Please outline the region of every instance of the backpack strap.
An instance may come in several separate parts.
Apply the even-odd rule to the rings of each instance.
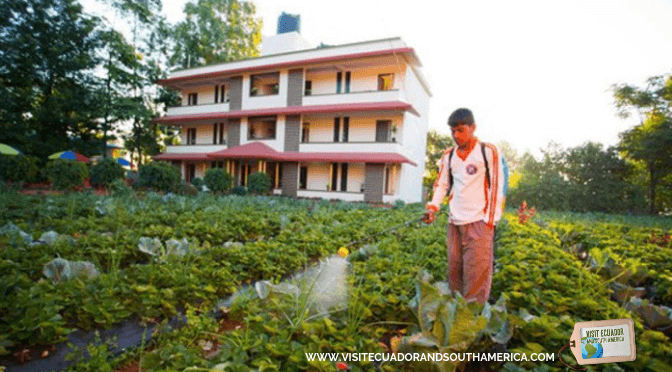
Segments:
[[[490,175],[489,170],[489,165],[485,150],[486,144],[487,143],[481,142],[481,150],[484,161],[486,173],[486,180],[488,189],[492,188],[491,187]]]
[[[453,179],[451,163],[453,155],[455,151],[455,147],[453,147],[450,151],[448,159],[448,168],[449,186],[448,191],[452,190],[453,183]]]

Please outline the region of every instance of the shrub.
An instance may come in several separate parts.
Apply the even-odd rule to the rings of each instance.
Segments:
[[[109,187],[116,180],[122,179],[124,176],[124,170],[118,162],[111,158],[104,158],[92,167],[90,171],[91,184],[96,187]]]
[[[205,185],[213,192],[224,192],[228,191],[231,187],[233,178],[228,172],[223,169],[219,168],[214,168],[206,171],[204,179]]]
[[[34,182],[38,173],[37,158],[31,156],[17,155],[9,156],[11,155],[0,155],[0,180],[16,182]]]
[[[260,194],[264,195],[269,193],[271,186],[271,180],[269,176],[265,173],[261,172],[257,172],[250,175],[249,180],[249,191],[254,194]]]
[[[179,170],[175,167],[167,163],[161,162],[154,162],[141,166],[138,173],[137,186],[141,188],[148,188],[160,191],[165,191],[167,192],[176,191],[180,185],[181,177]]]
[[[48,162],[46,168],[45,173],[52,184],[52,187],[59,190],[64,190],[71,189],[82,184],[88,175],[88,168],[86,164],[81,162],[63,159],[56,159]]]
[[[132,189],[128,186],[127,185],[125,181],[121,179],[115,179],[109,186],[114,196],[127,196],[131,194],[132,193]]]
[[[247,195],[248,191],[247,187],[241,186],[234,186],[232,190],[232,194],[242,196]]]
[[[191,179],[191,185],[199,189],[204,185],[204,183],[203,179],[198,177],[195,177]]]
[[[196,186],[192,184],[188,184],[184,181],[181,181],[181,182],[176,192],[181,195],[193,196],[197,195],[199,190]]]

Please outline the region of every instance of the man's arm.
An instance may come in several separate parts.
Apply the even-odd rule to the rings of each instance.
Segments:
[[[448,191],[449,187],[449,182],[448,178],[449,166],[448,162],[450,157],[449,155],[453,148],[449,148],[449,149],[445,151],[440,161],[440,165],[439,172],[437,178],[434,183],[433,190],[433,196],[431,201],[425,206],[428,211],[434,212],[438,211]]]

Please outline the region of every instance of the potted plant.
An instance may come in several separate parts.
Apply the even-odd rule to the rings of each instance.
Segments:
[[[250,93],[251,96],[257,96],[258,92],[258,88],[256,87],[252,87]]]

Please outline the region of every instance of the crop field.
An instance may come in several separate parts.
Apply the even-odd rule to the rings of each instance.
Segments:
[[[109,196],[78,193],[61,196],[28,196],[0,193],[0,371],[27,370],[38,361],[51,368],[75,371],[474,371],[567,371],[558,359],[558,350],[568,343],[575,322],[624,318],[634,319],[638,355],[634,362],[589,366],[588,371],[672,371],[672,309],[664,305],[672,305],[672,220],[659,218],[574,214],[540,213],[525,222],[514,211],[506,213],[496,233],[495,265],[490,302],[484,309],[450,292],[444,282],[446,273],[446,217],[442,214],[432,225],[410,222],[423,215],[422,205],[397,205],[393,208],[376,208],[364,204],[290,199],[278,197],[183,196],[137,193]],[[554,360],[540,361],[461,362],[309,360],[305,353],[380,353],[388,356],[406,352],[431,353],[482,353],[503,351],[527,355],[535,353],[554,354]],[[121,348],[122,332],[111,338],[123,323],[151,329],[138,345]],[[320,278],[324,268],[335,262],[345,266],[347,275],[324,288],[310,277]],[[88,345],[65,348],[76,333],[97,335]],[[337,258],[336,252],[345,245],[351,249],[347,261]],[[562,353],[566,364],[577,365],[570,351]],[[399,224],[399,228],[370,239],[363,239]],[[338,270],[329,274],[338,279]]]

